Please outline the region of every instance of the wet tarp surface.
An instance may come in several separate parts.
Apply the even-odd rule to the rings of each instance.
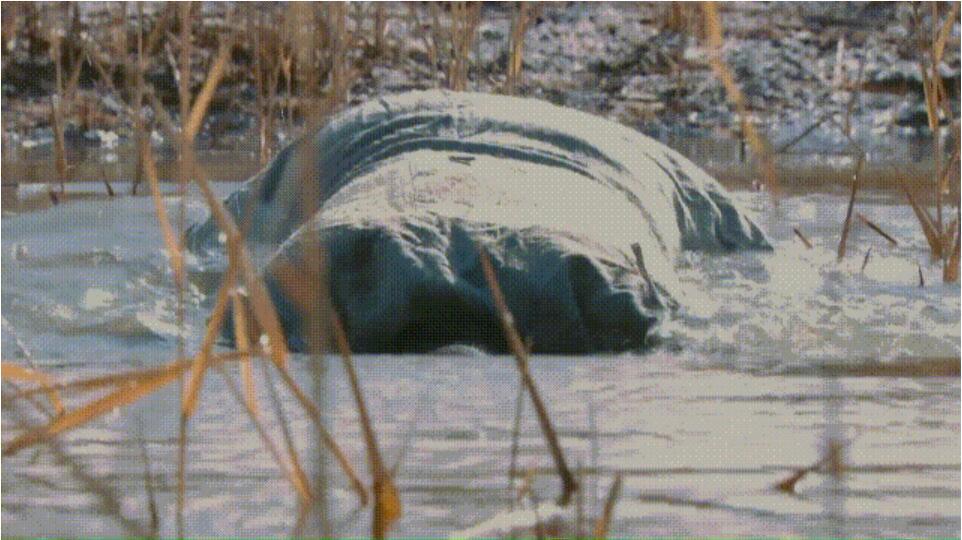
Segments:
[[[269,166],[227,199],[227,207],[243,223],[251,250],[271,252],[263,269],[293,350],[304,350],[309,319],[304,296],[315,294],[320,281],[308,256],[322,243],[332,302],[343,320],[353,348],[360,352],[426,351],[450,344],[470,344],[497,352],[506,349],[499,322],[479,261],[478,244],[489,253],[519,331],[537,352],[578,353],[641,348],[667,308],[682,295],[673,268],[681,250],[771,249],[764,235],[715,180],[678,153],[629,128],[605,119],[536,100],[490,95],[428,91],[380,99],[346,111],[315,134],[285,148]],[[222,251],[215,224],[209,220],[190,229],[188,243],[197,253]],[[645,270],[640,270],[632,245],[639,245]]]

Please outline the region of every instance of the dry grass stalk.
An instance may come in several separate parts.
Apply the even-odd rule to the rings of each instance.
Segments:
[[[139,147],[143,169],[148,181],[159,225],[161,229],[166,250],[170,259],[170,264],[178,287],[184,286],[186,282],[186,273],[184,263],[183,250],[171,223],[160,187],[156,163],[149,141],[144,141]]]
[[[761,170],[763,178],[776,203],[779,192],[777,173],[771,151],[766,141],[761,137],[753,123],[750,121],[744,96],[723,56],[724,41],[721,23],[717,8],[716,3],[711,1],[701,2],[702,13],[705,20],[704,29],[711,50],[709,54],[709,62],[716,76],[720,80],[724,87],[729,100],[734,105],[739,116],[742,133],[747,139],[753,150],[761,161]]]
[[[593,538],[606,538],[610,527],[610,523],[613,516],[614,507],[620,495],[622,484],[622,478],[621,474],[617,474],[609,490],[602,514],[596,522],[593,534]]]
[[[54,64],[55,78],[55,94],[51,96],[51,123],[54,136],[54,153],[55,165],[60,185],[59,197],[50,192],[54,204],[58,203],[65,194],[65,184],[67,180],[68,170],[64,135],[67,108],[72,101],[78,85],[82,61],[82,51],[78,50],[71,56],[65,49],[64,43],[67,32],[64,22],[50,20],[49,38],[49,53]],[[57,19],[67,19],[67,6],[59,7],[50,16]],[[70,58],[71,71],[65,82],[63,58],[66,53]]]
[[[186,122],[190,112],[190,104],[192,9],[191,4],[185,2],[177,5],[180,30],[180,51],[178,64],[172,66],[177,79],[180,114],[179,118],[182,123]],[[177,492],[175,512],[176,530],[179,537],[185,536],[186,529],[184,514],[186,503],[187,431],[188,415],[182,409],[178,429]],[[189,139],[182,124],[178,139],[179,144],[178,161],[178,192],[180,199],[178,218],[179,227],[178,244],[179,249],[183,244],[182,240],[186,229],[186,213],[189,159],[193,157],[193,138]],[[183,356],[185,351],[184,328],[185,314],[184,299],[185,283],[177,283],[177,304],[176,315],[179,332],[177,347],[179,356]],[[182,402],[186,402],[186,384],[182,378],[180,386]]]
[[[477,36],[477,29],[480,23],[481,2],[452,2],[451,7],[451,26],[450,30],[451,52],[452,57],[449,64],[448,75],[449,88],[456,91],[466,91],[468,86],[468,77],[469,55]]]
[[[815,122],[810,125],[798,135],[781,145],[772,152],[775,154],[781,154],[786,152],[809,135],[827,121],[831,119],[835,113],[834,111],[824,112]]]
[[[12,395],[10,399],[18,399],[28,397],[51,390],[61,392],[87,392],[107,387],[133,384],[157,377],[173,369],[189,368],[192,363],[193,359],[180,359],[159,367],[138,369],[62,382],[50,384],[48,388],[39,387],[20,390]],[[240,360],[244,356],[239,353],[233,352],[224,352],[212,355],[212,362],[216,363]],[[264,353],[257,351],[258,356]]]
[[[320,411],[293,379],[288,370],[278,368],[275,363],[275,367],[281,375],[283,381],[307,413],[321,437],[324,443],[332,453],[351,483],[354,490],[358,496],[361,505],[366,506],[368,499],[367,491],[347,457],[324,426],[323,419]]]
[[[373,45],[375,57],[380,57],[384,54],[386,47],[386,37],[387,15],[384,7],[385,3],[377,2],[374,7],[374,43]]]
[[[286,478],[289,480],[304,503],[313,499],[313,495],[311,491],[305,474],[296,461],[286,463],[277,445],[270,436],[262,422],[257,411],[249,406],[249,402],[245,399],[233,378],[222,366],[218,366],[218,370],[227,384],[229,391],[238,403],[244,408],[263,443],[276,462]]]
[[[508,345],[516,360],[517,367],[535,410],[543,433],[562,483],[562,493],[559,499],[559,505],[564,506],[570,502],[571,496],[578,490],[578,485],[567,464],[555,430],[529,370],[528,363],[528,352],[514,325],[514,321],[497,280],[494,268],[484,247],[478,244],[477,249],[483,272],[499,315]]]
[[[529,7],[528,2],[522,1],[517,3],[512,21],[510,40],[509,45],[510,49],[507,73],[503,89],[505,94],[512,95],[516,92],[518,86],[522,83],[523,67],[523,52],[524,40],[529,20]]]
[[[942,249],[941,238],[927,210],[916,201],[909,188],[903,184],[902,187],[904,193],[917,218],[932,252],[933,257],[940,258]]]
[[[246,312],[246,306],[236,290],[231,296],[232,308],[232,322],[236,347],[243,355],[241,362],[241,374],[246,406],[253,410],[257,411],[257,403],[251,355],[251,344],[248,332],[248,326]]]
[[[272,31],[263,23],[261,14],[258,10],[247,5],[248,30],[251,41],[255,88],[255,100],[259,137],[259,161],[262,166],[266,165],[272,156],[277,101],[276,96],[277,85],[284,65],[284,58],[288,57],[285,53],[284,39],[281,34]]]
[[[946,165],[942,170],[938,184],[940,192],[945,193],[949,187],[950,173],[955,169],[955,178],[959,178],[959,172],[958,168],[960,157],[960,145],[958,127],[958,123],[956,123],[954,137],[956,144],[954,151]],[[951,232],[951,228],[945,229]]]
[[[958,3],[952,3],[949,14],[943,23],[939,25],[939,4],[931,3],[931,28],[923,28],[919,5],[914,5],[912,14],[913,25],[918,41],[917,45],[920,55],[918,63],[922,78],[928,123],[933,139],[935,170],[935,194],[936,214],[933,224],[937,241],[933,242],[929,229],[918,209],[916,212],[931,247],[933,257],[941,260],[944,268],[948,263],[949,253],[946,249],[948,242],[946,237],[943,218],[944,196],[947,185],[947,172],[958,158],[954,156],[943,170],[942,141],[940,111],[950,118],[952,114],[950,103],[939,68],[954,23],[957,19],[959,8]],[[928,222],[933,222],[926,210],[925,215]],[[931,42],[926,38],[931,35]]]
[[[150,378],[129,383],[101,398],[88,403],[76,409],[70,411],[54,419],[48,424],[29,431],[17,437],[3,448],[3,455],[12,455],[22,449],[39,443],[54,437],[63,432],[78,427],[115,409],[133,403],[178,379],[186,368],[185,364],[173,364],[171,368]]]
[[[347,54],[349,39],[347,32],[347,4],[343,2],[331,2],[326,5],[327,27],[330,34],[330,69],[329,73],[330,87],[328,97],[327,114],[334,112],[347,101],[348,87],[353,78]]]
[[[182,397],[181,414],[187,419],[196,411],[199,393],[210,359],[213,346],[224,325],[225,316],[235,282],[235,271],[231,265],[227,271],[224,279],[217,293],[214,307],[208,322],[200,349],[191,367],[189,379]],[[237,349],[244,353],[247,348]]]
[[[866,251],[865,255],[863,259],[863,262],[860,269],[860,273],[864,273],[865,269],[866,268],[871,256],[872,249],[870,246]]]
[[[926,107],[930,130],[933,134],[936,169],[936,224],[939,231],[943,231],[943,187],[941,179],[941,134],[938,110],[948,98],[939,68],[941,62],[945,44],[957,15],[959,4],[953,2],[950,13],[945,22],[935,35],[928,52],[930,62],[928,66],[921,64]],[[932,3],[932,22],[933,28],[938,22],[938,3]]]
[[[631,246],[632,251],[635,258],[635,264],[647,286],[647,294],[654,294],[656,290],[653,282],[645,264],[641,247],[639,243],[632,243]]]
[[[67,171],[67,165],[65,155],[63,115],[62,78],[62,66],[60,50],[61,39],[57,36],[51,42],[51,53],[54,58],[57,94],[51,96],[51,119],[54,135],[54,149],[55,165],[60,185],[60,195],[64,196]]]
[[[231,393],[237,402],[243,406],[263,443],[271,454],[278,466],[291,483],[300,497],[302,504],[307,504],[314,498],[306,475],[300,465],[296,452],[289,452],[290,463],[286,463],[277,445],[271,438],[262,422],[256,409],[250,407],[249,402],[245,399],[233,378],[220,364],[218,370],[226,382]]]
[[[227,39],[220,43],[216,57],[210,68],[204,83],[190,109],[189,117],[183,128],[183,135],[187,140],[192,142],[199,131],[215,91],[225,73],[230,57],[232,39]]]
[[[414,29],[414,33],[420,36],[428,56],[428,62],[431,71],[430,78],[435,86],[437,86],[438,66],[441,56],[440,51],[441,45],[439,13],[441,9],[434,3],[429,4],[433,19],[433,23],[428,30],[425,24],[420,19],[418,3],[412,2],[406,4],[408,8],[409,17],[408,26]]]
[[[576,517],[575,519],[576,523],[575,538],[585,538],[585,489],[579,489],[576,498]],[[577,478],[579,482],[579,485],[584,485],[585,479],[585,470],[583,465],[579,460],[576,472]]]
[[[147,503],[151,537],[154,538],[159,538],[160,522],[156,499],[156,489],[153,480],[151,461],[142,433],[141,432],[137,440],[144,468],[144,486],[147,497]]]
[[[894,238],[882,229],[876,224],[861,213],[857,212],[857,217],[862,223],[875,232],[881,236],[886,240],[893,246],[899,245],[895,238]]]
[[[660,25],[663,30],[667,30],[679,33],[690,33],[696,22],[696,15],[686,2],[673,1],[662,4],[665,8],[660,17]]]
[[[837,258],[840,262],[844,257],[846,252],[847,240],[849,234],[856,196],[860,185],[860,175],[864,162],[864,154],[859,154],[858,159],[853,177],[851,191],[840,239],[837,255]]]
[[[943,269],[943,281],[947,283],[953,283],[959,281],[960,271],[960,253],[962,238],[962,231],[959,227],[960,220],[956,219],[955,238],[952,250]]]
[[[794,234],[799,238],[804,245],[805,245],[806,249],[812,249],[813,247],[812,243],[802,232],[798,227],[794,227],[793,230]]]
[[[519,383],[512,432],[509,472],[508,471],[509,489],[510,493],[515,493],[515,478],[517,474],[517,462],[519,451],[521,424],[524,405],[525,391],[524,381],[519,376]],[[514,510],[516,500],[512,495],[511,504],[511,510]]]
[[[0,377],[5,381],[18,381],[36,384],[47,396],[54,409],[55,414],[58,416],[64,414],[64,406],[57,391],[52,387],[57,383],[51,376],[36,370],[22,367],[16,364],[4,361],[6,362],[0,362]]]
[[[310,486],[307,476],[303,473],[303,469],[299,455],[290,428],[289,422],[285,413],[283,405],[274,383],[270,368],[266,362],[260,362],[269,396],[274,410],[275,416],[280,428],[292,467],[297,471],[301,471],[300,475],[303,479],[305,485]],[[300,506],[308,508],[315,499],[302,499]],[[250,388],[250,396],[254,397],[253,388]],[[244,367],[243,361],[240,367]]]
[[[774,487],[779,491],[795,495],[797,483],[811,473],[820,471],[824,471],[829,473],[836,477],[840,476],[844,471],[845,467],[844,462],[844,451],[846,444],[838,440],[832,439],[828,443],[819,460],[812,465],[795,470],[789,477],[777,483]]]
[[[348,376],[358,412],[366,445],[370,470],[373,480],[374,503],[372,525],[372,537],[382,539],[390,528],[401,516],[401,505],[396,485],[384,465],[370,417],[368,412],[354,364],[347,337],[339,318],[332,310],[331,315],[331,322],[336,344],[343,361],[344,368]]]
[[[225,235],[229,260],[246,286],[250,296],[254,317],[257,323],[266,333],[268,339],[271,357],[279,369],[286,370],[288,357],[287,342],[266,286],[254,267],[241,234],[233,218],[213,191],[203,172],[195,168],[195,181],[205,199],[218,226]]]
[[[64,450],[56,439],[49,441],[49,450],[56,464],[63,467],[71,479],[78,482],[80,492],[94,496],[97,500],[97,505],[102,514],[116,521],[129,537],[150,537],[150,529],[137,521],[124,515],[123,507],[120,496],[106,483],[104,478],[100,478],[89,473],[84,466]],[[16,422],[19,429],[29,430],[34,427],[23,416],[16,404],[12,408],[17,417]],[[28,399],[35,409],[49,419],[52,415],[38,402]],[[16,385],[8,382],[16,390]]]
[[[212,216],[226,236],[230,262],[244,282],[250,295],[254,317],[258,325],[267,332],[269,348],[268,352],[284,382],[307,412],[318,430],[323,442],[335,456],[342,468],[349,477],[360,499],[366,504],[367,496],[366,491],[343,452],[324,426],[320,411],[295,382],[288,371],[288,351],[285,337],[265,283],[257,273],[235,222],[222,203],[215,195],[201,170],[194,177],[211,210]]]

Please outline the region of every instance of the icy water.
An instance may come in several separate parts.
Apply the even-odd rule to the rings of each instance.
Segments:
[[[612,524],[611,535],[959,536],[960,532],[960,286],[943,284],[910,208],[889,193],[862,191],[856,208],[899,240],[896,248],[856,221],[843,263],[834,258],[848,194],[842,190],[786,197],[776,210],[766,194],[738,192],[776,244],[776,253],[686,254],[678,272],[688,287],[682,311],[666,324],[660,344],[645,354],[574,358],[535,357],[532,369],[572,466],[580,471],[589,529],[617,472],[625,481]],[[26,363],[25,350],[41,368],[62,380],[160,363],[176,356],[176,301],[149,197],[76,200],[55,208],[2,217],[2,359]],[[404,512],[394,535],[499,534],[509,523],[532,524],[535,512],[506,515],[512,503],[508,474],[518,380],[512,359],[467,353],[458,356],[358,357],[358,368],[387,463],[395,466]],[[151,522],[144,472],[147,454],[161,535],[175,535],[178,391],[175,385],[138,404],[62,436],[58,444],[3,457],[2,514],[5,535],[141,535]],[[192,535],[283,535],[292,532],[297,512],[293,493],[220,376],[210,375],[189,432],[186,531]],[[319,386],[330,427],[360,472],[365,475],[364,445],[346,378],[338,360],[300,357],[292,367],[305,388],[314,388],[312,363],[324,367]],[[360,510],[344,476],[333,463],[326,463],[323,522],[307,532],[361,535],[369,533],[369,512]],[[526,402],[517,470],[532,477],[532,493],[542,502],[555,498],[559,485],[530,406]],[[796,470],[819,461],[830,439],[842,443],[844,468],[839,477],[816,471],[800,480],[793,495],[772,487]],[[195,350],[210,306],[201,283],[186,294],[187,351]],[[286,392],[279,392],[295,440],[313,469],[312,424]],[[29,405],[5,399],[2,425],[5,443],[31,415]],[[271,419],[270,392],[258,370],[261,409]],[[559,512],[568,532],[576,533],[574,508]],[[798,226],[816,246],[808,251],[793,235]],[[203,206],[196,199],[187,210],[190,219],[200,218]],[[550,505],[540,506],[538,520],[556,519]],[[281,440],[277,421],[269,421],[277,441]],[[225,194],[238,185],[217,186]]]

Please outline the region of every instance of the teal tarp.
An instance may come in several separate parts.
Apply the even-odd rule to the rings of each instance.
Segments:
[[[425,351],[458,342],[503,351],[504,339],[479,264],[475,241],[488,249],[518,328],[537,352],[580,353],[641,347],[672,300],[681,297],[673,266],[681,250],[771,249],[764,235],[716,181],[677,152],[618,123],[537,100],[490,95],[428,91],[380,99],[346,111],[312,136],[285,148],[269,166],[227,199],[227,206],[246,226],[251,249],[272,252],[264,271],[293,349],[305,348],[301,297],[320,280],[304,270],[305,243],[323,239],[332,299],[347,328],[352,346],[359,352]],[[195,251],[218,251],[217,227],[210,220],[191,229],[188,242]],[[631,245],[640,245],[647,277],[639,271]],[[290,275],[298,280],[297,292],[291,292]],[[279,286],[279,273],[287,275],[286,287]]]

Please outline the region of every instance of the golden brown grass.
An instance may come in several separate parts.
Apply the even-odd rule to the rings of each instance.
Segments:
[[[763,138],[751,121],[743,94],[731,70],[724,59],[724,41],[722,25],[715,2],[706,1],[701,3],[702,13],[704,20],[704,32],[710,49],[709,62],[715,75],[724,86],[726,95],[737,111],[740,121],[741,132],[748,141],[760,162],[760,173],[776,202],[779,194],[779,186],[778,177],[771,151],[767,140]]]
[[[837,253],[837,257],[840,262],[846,254],[847,241],[850,229],[853,212],[856,200],[856,196],[860,186],[860,174],[864,165],[864,155],[860,153],[855,169],[852,180],[851,190],[846,212],[846,216],[844,221]]]
[[[521,1],[516,4],[513,16],[509,44],[509,58],[505,81],[503,87],[503,93],[511,95],[517,91],[518,86],[522,84],[524,43],[525,34],[533,14],[533,9],[529,2]]]
[[[958,217],[953,225],[946,227],[944,216],[944,196],[953,178],[959,182],[959,119],[953,117],[948,94],[939,69],[954,22],[958,20],[959,3],[952,3],[944,20],[940,21],[940,4],[932,3],[927,6],[930,10],[927,26],[922,12],[925,8],[917,4],[912,6],[912,28],[918,54],[918,63],[921,74],[929,129],[933,138],[933,155],[935,166],[933,184],[936,212],[934,219],[927,209],[918,205],[909,196],[909,201],[915,212],[929,245],[933,259],[941,260],[943,268],[943,282],[957,281],[959,277],[959,245],[962,240],[962,231]],[[950,158],[943,166],[942,134],[943,116],[951,122],[956,145]],[[956,200],[956,211],[960,216],[959,203]]]
[[[56,415],[59,416],[64,413],[64,408],[58,392],[52,388],[56,383],[52,377],[37,370],[26,368],[10,362],[2,362],[0,365],[0,377],[5,381],[17,381],[37,384],[42,391],[47,395]]]
[[[602,513],[596,521],[593,534],[593,538],[607,538],[615,506],[620,495],[622,484],[622,475],[617,473],[607,495]]]
[[[530,397],[541,428],[562,484],[562,492],[558,503],[563,506],[567,505],[578,488],[577,482],[569,469],[557,435],[528,367],[529,359],[528,351],[515,327],[513,318],[497,280],[496,274],[485,248],[478,243],[477,248],[484,276],[499,314],[502,327],[509,349],[515,358],[517,367],[526,391]]]

